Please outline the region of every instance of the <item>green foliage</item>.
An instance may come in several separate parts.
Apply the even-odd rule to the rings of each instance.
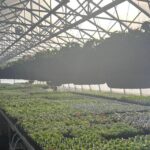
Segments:
[[[120,101],[132,103],[144,105],[149,105],[150,107],[150,96],[142,96],[134,95],[122,94],[116,93],[104,92],[94,91],[84,90],[86,91],[82,91],[81,93],[90,94],[92,96],[97,96],[104,97],[112,99],[115,99]]]
[[[116,116],[123,114],[121,113],[117,113],[119,109],[119,111],[127,111],[127,107],[131,110],[138,111],[140,106],[131,104],[125,106],[122,104],[113,103],[113,101],[109,101],[109,105],[107,100],[101,98],[97,99],[90,99],[86,97],[72,94],[73,93],[61,92],[46,92],[42,87],[38,86],[31,86],[28,89],[27,86],[13,87],[6,86],[4,87],[0,87],[0,106],[9,116],[13,117],[17,125],[23,128],[30,137],[34,140],[41,146],[43,150],[110,150],[150,150],[150,135],[145,135],[145,130],[128,123],[123,120],[117,118]],[[145,106],[141,106],[140,109],[145,109]]]

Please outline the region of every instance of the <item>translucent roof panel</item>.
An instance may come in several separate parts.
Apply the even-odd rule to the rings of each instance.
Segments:
[[[0,8],[0,30],[2,30],[6,29],[6,28],[11,26],[12,25],[8,22],[13,21],[15,21],[19,15],[22,11],[23,10],[18,8],[24,8],[26,5],[28,1],[26,0],[22,1],[24,0],[5,0],[1,3]]]
[[[2,63],[10,61],[15,60],[26,55],[33,55],[39,51],[55,50],[60,48],[69,42],[77,42],[82,45],[88,40],[93,39],[103,39],[108,37],[114,32],[126,32],[129,30],[140,29],[143,22],[150,20],[150,2],[146,0],[89,0],[47,0],[6,0],[0,4],[0,40],[2,41],[0,44],[0,62]]]

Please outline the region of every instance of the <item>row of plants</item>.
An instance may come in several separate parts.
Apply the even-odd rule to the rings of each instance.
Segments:
[[[36,142],[43,150],[150,150],[150,135],[147,134],[149,130],[148,128],[146,133],[144,128],[132,124],[128,121],[121,119],[121,115],[132,116],[126,111],[132,111],[133,114],[140,110],[144,110],[148,111],[149,107],[132,104],[125,104],[106,100],[101,98],[96,99],[91,99],[84,96],[77,95],[67,92],[48,92],[44,92],[41,87],[36,87],[32,87],[28,88],[19,87],[21,88],[16,90],[12,90],[5,88],[1,88],[0,93],[0,107],[9,117],[13,118],[14,123]]]
[[[143,96],[135,95],[123,94],[115,93],[107,92],[93,91],[85,90],[81,92],[79,91],[77,91],[77,93],[84,94],[88,94],[90,96],[94,96],[98,97],[97,96],[106,98],[120,101],[131,103],[145,105],[147,106],[148,104],[150,107],[150,96]]]
[[[127,113],[119,114],[115,114],[115,115],[114,117],[119,120],[123,120],[123,121],[133,125],[133,126],[137,126],[136,127],[144,129],[147,133],[149,133],[150,127],[150,112],[133,112],[135,113],[131,112],[125,112]]]

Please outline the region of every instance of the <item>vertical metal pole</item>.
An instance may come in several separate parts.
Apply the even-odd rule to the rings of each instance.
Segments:
[[[101,93],[101,87],[99,83],[98,88],[99,86],[99,90]]]
[[[85,90],[84,89],[82,84],[81,87],[81,91]]]
[[[77,88],[76,90],[76,85],[74,83],[74,89],[76,92]]]
[[[112,88],[110,88],[110,93],[112,93]]]
[[[140,87],[139,92],[140,90],[140,96],[142,96],[142,89]]]
[[[68,89],[70,92],[70,84],[68,84]]]
[[[92,90],[91,85],[89,85],[89,88],[91,92]]]
[[[123,89],[124,93],[124,95],[126,95],[126,91],[127,90]]]
[[[64,83],[62,86],[62,90],[64,91],[65,90]]]

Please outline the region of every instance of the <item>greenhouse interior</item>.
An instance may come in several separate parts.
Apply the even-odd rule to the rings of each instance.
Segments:
[[[0,150],[150,150],[150,0],[47,0],[0,0]]]

